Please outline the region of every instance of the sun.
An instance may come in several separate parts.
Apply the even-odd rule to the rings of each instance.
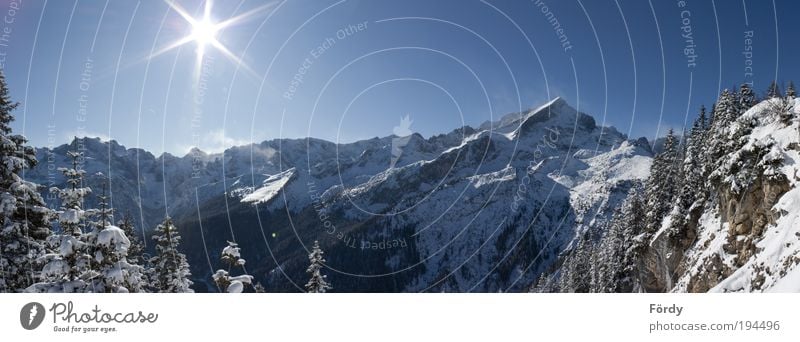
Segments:
[[[229,27],[242,23],[261,15],[276,6],[277,1],[272,1],[227,19],[218,21],[212,20],[212,14],[213,0],[204,0],[201,16],[194,17],[174,0],[164,0],[170,9],[176,12],[188,24],[189,34],[168,44],[159,50],[150,54],[146,59],[151,59],[180,47],[188,43],[194,43],[197,47],[195,51],[196,59],[194,74],[195,78],[199,78],[201,66],[208,49],[212,49],[220,53],[236,64],[237,70],[242,69],[252,76],[258,77],[257,73],[245,64],[240,57],[231,52],[219,39],[221,32]]]
[[[199,75],[200,66],[206,53],[207,47],[212,47],[234,62],[238,66],[253,75],[257,75],[243,61],[226,47],[219,39],[220,31],[230,26],[241,23],[264,12],[275,4],[275,2],[271,2],[235,16],[219,22],[212,20],[211,12],[213,5],[213,0],[204,0],[203,14],[197,18],[191,15],[181,6],[174,0],[164,0],[171,10],[173,10],[182,17],[189,26],[190,33],[182,38],[175,41],[169,44],[158,51],[150,54],[148,58],[152,59],[162,54],[177,48],[185,44],[193,42],[197,45],[196,54],[195,76]]]
[[[206,45],[214,43],[216,40],[216,34],[219,29],[211,20],[207,18],[203,18],[202,20],[193,22],[191,36],[193,40],[197,43],[200,48],[204,48]]]

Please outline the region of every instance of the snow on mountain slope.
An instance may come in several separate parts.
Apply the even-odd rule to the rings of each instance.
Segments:
[[[111,170],[113,199],[117,212],[130,210],[142,218],[148,230],[168,212],[184,232],[193,274],[200,280],[208,276],[203,244],[191,244],[201,231],[211,250],[235,235],[257,277],[269,287],[292,290],[291,284],[282,273],[298,282],[305,278],[305,255],[301,246],[318,239],[325,246],[330,266],[337,270],[330,275],[340,291],[514,291],[526,288],[541,271],[546,270],[583,230],[600,228],[631,187],[646,177],[652,154],[646,141],[631,141],[613,128],[597,126],[593,118],[572,108],[563,99],[557,98],[536,109],[510,115],[476,130],[467,126],[426,139],[416,133],[407,137],[388,136],[341,145],[317,139],[281,139],[231,148],[219,154],[206,154],[196,149],[182,158],[166,154],[156,157],[144,151],[122,147],[115,143],[85,138],[88,173]],[[48,180],[47,165],[42,164],[29,175],[42,183]],[[62,146],[52,150],[39,150],[42,155],[65,155],[70,146]],[[262,237],[264,228],[272,231],[273,241]],[[59,156],[55,162],[59,167],[67,161]]]
[[[549,101],[534,109],[531,109],[523,112],[506,114],[497,121],[487,121],[479,126],[479,130],[490,131],[496,132],[502,134],[512,134],[516,132],[519,127],[521,122],[529,118],[534,115],[538,115],[542,119],[548,119],[552,113],[548,112],[550,108],[556,108],[553,106],[565,101],[559,97],[557,97]]]
[[[420,261],[424,266],[422,272],[406,287],[405,291],[480,291],[517,290],[529,284],[535,276],[550,265],[581,229],[587,229],[593,222],[576,226],[577,217],[608,218],[633,182],[639,182],[645,177],[652,156],[646,143],[628,142],[624,136],[613,129],[596,126],[592,118],[577,111],[561,99],[556,99],[536,110],[527,112],[518,120],[503,120],[492,126],[493,131],[481,130],[465,138],[460,145],[449,148],[434,158],[383,171],[356,185],[339,189],[320,204],[328,212],[339,213],[345,222],[369,221],[374,228],[366,234],[369,240],[415,239]],[[411,227],[410,234],[400,233],[402,227]],[[337,220],[336,225],[348,224]],[[398,265],[402,268],[416,265]]]
[[[780,116],[783,99],[769,99],[755,106],[742,115],[736,122],[744,132],[749,131],[743,147],[728,158],[737,167],[730,169],[737,171],[726,178],[731,188],[723,188],[718,202],[707,208],[701,219],[698,229],[698,241],[684,254],[685,271],[678,280],[673,291],[752,292],[766,291],[783,292],[800,290],[800,195],[798,167],[800,163],[800,125],[797,119],[799,105],[796,99],[790,110],[795,114],[793,120]]]
[[[796,293],[800,292],[800,267],[795,267],[784,276],[776,281],[773,286],[766,290],[765,292],[788,293]]]
[[[593,227],[599,229],[605,228],[611,213],[621,204],[631,187],[647,178],[652,161],[650,147],[645,138],[635,141],[625,141],[617,148],[606,153],[591,157],[586,160],[587,168],[577,173],[577,181],[572,179],[576,177],[561,177],[562,182],[569,178],[568,184],[572,184],[570,203],[576,209],[578,226],[588,229]],[[578,155],[589,151],[579,151],[576,155],[576,160]]]
[[[247,203],[261,203],[268,202],[277,195],[292,178],[295,173],[295,169],[293,168],[286,171],[270,176],[264,180],[262,185],[259,189],[252,190],[248,193],[242,193],[243,196],[241,201]]]

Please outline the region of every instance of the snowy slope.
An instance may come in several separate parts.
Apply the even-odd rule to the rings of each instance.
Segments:
[[[641,181],[645,177],[651,158],[646,144],[631,142],[615,130],[596,126],[593,119],[569,106],[561,99],[555,99],[544,106],[525,113],[517,120],[503,120],[466,137],[459,145],[445,150],[437,156],[380,172],[353,186],[338,186],[326,193],[320,206],[330,213],[337,213],[335,225],[348,225],[354,222],[369,222],[374,228],[362,234],[366,241],[415,240],[419,265],[403,264],[391,257],[386,260],[391,269],[414,267],[422,269],[404,291],[494,291],[518,290],[527,285],[561,253],[575,237],[577,229],[588,229],[592,222],[579,225],[578,217],[606,220],[633,182]],[[349,273],[366,270],[348,269]]]
[[[795,267],[784,276],[776,281],[773,286],[766,290],[766,292],[791,293],[795,293],[800,292],[800,267]]]
[[[652,154],[646,140],[631,141],[613,128],[597,126],[593,118],[572,108],[563,99],[557,98],[537,108],[513,114],[475,129],[466,126],[428,139],[416,134],[406,137],[389,136],[342,145],[316,139],[282,139],[231,148],[220,154],[206,154],[196,149],[182,158],[167,154],[157,157],[139,149],[127,149],[114,142],[85,139],[88,173],[110,173],[114,204],[118,214],[129,209],[148,231],[169,212],[183,232],[193,275],[200,280],[210,277],[203,248],[218,250],[229,240],[239,242],[252,273],[268,287],[290,291],[305,278],[306,254],[303,246],[319,239],[335,272],[329,275],[339,291],[516,291],[526,288],[541,272],[551,266],[581,231],[601,228],[632,186],[646,178]],[[43,183],[49,180],[45,162],[27,176]],[[57,166],[65,165],[68,145],[53,149]],[[396,148],[398,139],[403,139],[401,155],[394,161],[393,142]],[[51,150],[39,150],[43,161]],[[98,186],[100,179],[91,179],[89,185]],[[64,183],[55,177],[53,184]]]
[[[781,99],[771,99],[756,105],[740,117],[736,124],[752,128],[743,147],[728,157],[733,162],[753,160],[756,166],[752,168],[755,172],[744,177],[729,176],[730,188],[739,190],[738,195],[727,203],[718,201],[707,208],[700,221],[698,240],[685,254],[685,271],[672,291],[692,291],[708,287],[711,292],[755,291],[794,292],[800,290],[800,217],[800,175],[797,170],[800,163],[800,132],[797,117],[798,102],[794,102],[794,118],[789,122],[781,119],[774,109],[780,104]],[[727,221],[721,218],[720,208],[727,208],[735,205]],[[747,164],[743,164],[741,174],[748,170]]]
[[[270,176],[264,180],[261,187],[253,190],[252,188],[243,188],[240,192],[243,196],[241,201],[247,203],[264,203],[269,201],[275,197],[293,177],[295,173],[295,169],[293,168],[286,171]]]

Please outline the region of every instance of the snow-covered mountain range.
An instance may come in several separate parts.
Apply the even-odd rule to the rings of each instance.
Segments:
[[[800,292],[800,195],[798,191],[800,152],[800,109],[793,87],[788,88],[786,97],[775,91],[759,103],[748,86],[744,84],[738,92],[724,91],[713,108],[710,120],[703,109],[684,139],[680,139],[670,132],[665,141],[663,150],[655,156],[643,187],[633,188],[617,208],[611,220],[597,226],[600,230],[578,236],[572,247],[562,253],[561,261],[542,275],[530,290],[543,292]]]
[[[341,145],[317,139],[284,139],[231,148],[220,154],[207,154],[195,149],[182,158],[167,154],[157,157],[144,150],[126,148],[113,141],[86,138],[52,149],[38,149],[39,166],[27,172],[25,177],[49,186],[61,186],[64,181],[54,169],[69,164],[65,153],[76,148],[84,153],[88,185],[96,189],[109,175],[112,204],[118,215],[130,210],[143,232],[151,231],[167,214],[173,218],[185,238],[183,243],[198,290],[214,290],[210,275],[227,240],[239,243],[248,269],[270,291],[293,291],[303,287],[309,246],[318,239],[326,252],[328,276],[337,291],[519,291],[527,289],[543,271],[558,267],[560,256],[574,244],[577,236],[593,230],[602,230],[633,186],[641,185],[648,176],[653,153],[646,139],[630,140],[612,127],[598,126],[594,119],[557,98],[535,109],[509,115],[475,129],[467,126],[426,139],[416,133],[406,137],[390,136]]]

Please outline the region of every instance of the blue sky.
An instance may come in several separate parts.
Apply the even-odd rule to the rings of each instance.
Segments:
[[[216,39],[235,56],[235,60],[208,45],[198,73],[197,43],[193,41],[157,56],[151,54],[192,33],[191,25],[162,0],[122,1],[91,0],[69,1],[0,0],[0,59],[14,98],[21,102],[14,128],[40,147],[67,142],[74,135],[100,136],[133,147],[182,155],[193,145],[207,151],[219,151],[229,146],[283,137],[295,138],[309,136],[344,142],[389,135],[406,114],[414,121],[410,129],[426,136],[446,132],[466,124],[474,127],[487,120],[539,104],[559,95],[581,110],[633,137],[663,135],[667,128],[681,128],[701,104],[709,105],[722,88],[750,81],[760,93],[776,76],[779,81],[799,80],[796,14],[800,8],[796,1],[685,1],[671,1],[611,0],[449,1],[301,0],[268,2],[248,0],[215,1],[210,11],[212,21],[221,22],[252,10],[256,13],[216,33]],[[177,1],[193,16],[202,17],[205,1]],[[693,62],[684,52],[688,44],[693,48]],[[555,31],[552,20],[558,20],[562,31]],[[558,34],[572,47],[565,50]],[[753,57],[742,54],[750,45]]]

